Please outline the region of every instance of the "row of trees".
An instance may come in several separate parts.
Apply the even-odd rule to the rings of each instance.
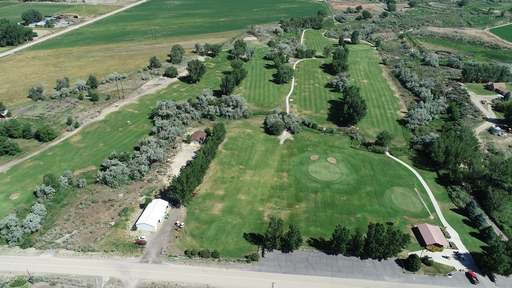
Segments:
[[[33,138],[41,142],[47,142],[51,141],[57,137],[58,133],[52,128],[48,125],[44,124],[34,128],[34,126],[31,122],[16,120],[18,119],[10,119],[0,123],[0,137],[5,137],[15,139],[31,139]]]
[[[91,74],[86,81],[82,80],[77,80],[75,84],[71,87],[70,80],[68,77],[61,78],[56,80],[55,87],[50,95],[45,95],[45,92],[43,86],[39,85],[34,86],[29,89],[28,93],[28,97],[34,101],[43,101],[47,99],[48,96],[51,99],[63,99],[69,97],[75,97],[80,100],[87,98],[91,101],[95,102],[99,100],[99,96],[97,92],[97,89],[100,83],[99,82],[95,75]]]
[[[293,18],[281,20],[279,23],[281,28],[286,32],[294,32],[296,33],[300,31],[305,29],[312,28],[317,30],[322,29],[324,20],[327,14],[322,10],[317,12],[317,15],[314,16],[300,17]]]
[[[475,82],[479,83],[490,82],[507,82],[512,81],[512,72],[510,67],[503,65],[490,63],[465,62],[462,67],[462,82]]]
[[[365,234],[358,230],[354,231],[340,224],[338,224],[329,239],[318,238],[320,239],[313,238],[308,241],[310,245],[328,254],[333,255],[341,254],[347,256],[354,256],[363,259],[376,259],[381,260],[396,256],[400,252],[409,244],[410,238],[408,234],[403,232],[397,227],[392,224],[373,223],[369,223]]]
[[[241,59],[236,59],[231,61],[231,66],[232,70],[225,73],[221,81],[220,86],[220,90],[222,95],[231,95],[236,87],[241,84],[241,83],[246,77],[248,72],[244,67],[244,63]]]
[[[280,218],[275,216],[271,216],[267,225],[266,231],[262,234],[258,233],[244,233],[243,236],[247,241],[260,247],[263,257],[266,251],[272,252],[274,250],[279,250],[285,253],[290,253],[300,248],[304,242],[300,230],[296,225],[292,224],[288,225],[288,230],[285,231],[284,221]]]
[[[10,46],[14,46],[22,44],[33,39],[37,34],[30,28],[19,25],[6,19],[0,19],[0,47]]]
[[[189,161],[180,171],[179,176],[174,178],[170,186],[164,189],[161,193],[162,198],[167,200],[174,205],[177,206],[187,205],[192,199],[194,191],[202,182],[203,179],[211,162],[214,158],[217,152],[218,147],[224,140],[226,132],[225,127],[223,123],[216,123],[212,130],[207,129],[207,134],[208,136],[206,142],[199,150],[196,154],[193,160]]]

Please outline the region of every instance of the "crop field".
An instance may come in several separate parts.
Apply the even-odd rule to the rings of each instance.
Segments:
[[[507,41],[512,42],[512,24],[504,26],[503,26],[491,29],[490,32],[502,38]]]
[[[28,9],[35,9],[41,12],[45,16],[52,16],[61,13],[75,13],[82,17],[88,17],[95,16],[107,13],[119,7],[118,6],[108,5],[91,5],[71,4],[47,3],[36,3],[13,1],[10,0],[6,1],[0,1],[0,18],[8,19],[16,22],[21,21],[21,14]]]
[[[268,49],[262,47],[258,47],[253,58],[245,66],[248,72],[246,79],[242,82],[241,86],[237,90],[235,94],[243,95],[253,109],[268,111],[274,108],[280,108],[284,106],[285,97],[290,88],[289,84],[280,85],[273,82],[273,75],[276,70],[268,65],[272,65],[272,61],[263,59],[264,56]]]
[[[179,82],[156,94],[146,96],[135,103],[127,106],[117,112],[111,114],[105,120],[92,124],[73,137],[28,160],[12,168],[0,177],[0,218],[17,208],[29,207],[33,200],[33,191],[36,186],[42,183],[42,179],[45,174],[52,173],[56,175],[60,175],[67,170],[75,171],[80,170],[84,171],[94,170],[112,151],[129,151],[143,137],[148,134],[151,124],[148,118],[149,113],[159,99],[174,99],[179,100],[198,96],[203,89],[210,87],[218,87],[221,71],[228,70],[228,64],[224,53],[207,64],[208,72],[199,83],[193,85]]]
[[[226,0],[197,0],[181,1],[152,0],[113,16],[46,42],[12,56],[0,59],[0,71],[7,72],[0,74],[0,100],[9,105],[17,105],[27,101],[26,94],[30,87],[37,84],[42,84],[49,90],[54,84],[56,79],[66,76],[73,81],[84,78],[91,73],[95,73],[101,77],[114,72],[125,72],[141,69],[146,63],[149,57],[156,55],[163,59],[173,44],[180,43],[191,49],[196,42],[221,42],[231,38],[251,25],[273,22],[285,17],[309,15],[313,15],[317,10],[326,8],[320,3],[310,0],[272,0],[250,1]]]
[[[365,228],[369,221],[394,222],[408,232],[407,225],[420,222],[433,222],[418,195],[427,203],[429,211],[433,210],[425,192],[409,171],[384,156],[350,148],[349,139],[338,135],[325,135],[307,131],[294,136],[294,140],[280,146],[276,138],[264,134],[260,127],[262,118],[230,122],[226,141],[210,168],[205,180],[198,190],[198,195],[187,208],[187,227],[184,237],[178,244],[184,248],[201,248],[218,249],[223,256],[238,257],[256,249],[241,237],[244,232],[264,232],[264,221],[271,215],[281,216],[287,223],[297,223],[305,237],[327,237],[338,223],[357,228]]]
[[[509,49],[488,47],[482,45],[477,43],[472,43],[454,39],[450,39],[434,37],[428,36],[417,38],[422,44],[434,49],[444,49],[450,51],[454,51],[471,57],[473,60],[486,62],[491,61],[497,61],[507,63],[509,64],[512,63],[512,54]]]

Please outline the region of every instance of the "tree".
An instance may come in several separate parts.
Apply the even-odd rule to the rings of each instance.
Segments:
[[[43,125],[37,129],[34,135],[34,138],[39,141],[42,142],[47,142],[51,141],[57,137],[57,132],[49,126],[47,125]]]
[[[236,86],[236,80],[233,74],[231,73],[227,73],[229,74],[224,75],[222,79],[221,78],[220,89],[222,95],[231,95],[231,94],[234,90]]]
[[[37,85],[30,88],[28,94],[28,98],[32,99],[33,101],[37,101],[44,100],[44,89],[41,85]]]
[[[323,50],[323,54],[324,58],[328,58],[331,55],[332,51],[332,46],[330,45],[326,45],[328,46],[325,46]]]
[[[287,83],[292,80],[294,72],[292,67],[288,65],[280,65],[277,69],[277,71],[274,78],[276,83],[281,84]]]
[[[0,47],[11,46],[15,46],[26,42],[27,41],[31,41],[37,34],[30,28],[19,25],[6,19],[0,19]]]
[[[504,241],[498,240],[489,244],[489,246],[485,248],[485,252],[482,261],[485,267],[484,267],[487,272],[500,274],[501,275],[508,276],[512,274],[512,253],[511,251],[512,245],[510,240],[506,242]]]
[[[505,122],[508,124],[506,125],[512,126],[512,101],[508,101],[504,107],[504,114]]]
[[[384,147],[388,147],[391,143],[393,136],[387,131],[382,131],[377,135],[375,143],[376,145]]]
[[[275,249],[279,249],[280,247],[280,243],[283,236],[283,220],[277,217],[273,216],[271,216],[266,230],[264,234],[264,249],[271,252]]]
[[[340,123],[347,125],[355,125],[366,115],[367,111],[367,105],[364,99],[360,95],[359,88],[355,86],[347,86],[343,92],[344,95],[342,101],[341,112],[341,116]]]
[[[245,57],[248,55],[246,55],[248,50],[247,43],[241,39],[239,39],[234,42],[233,49],[230,50],[230,53],[232,57],[236,59],[240,59]]]
[[[15,142],[6,137],[0,136],[0,156],[8,155],[12,156],[17,154],[21,152],[19,145]]]
[[[206,72],[206,67],[201,61],[197,60],[192,60],[188,62],[187,66],[187,70],[189,74],[189,76],[190,82],[195,83],[199,81]]]
[[[182,61],[185,52],[184,48],[180,45],[177,44],[172,46],[169,54],[168,55],[169,58],[168,61],[169,62],[173,64],[180,64]]]
[[[178,71],[176,67],[172,66],[165,68],[165,70],[163,76],[170,78],[176,78],[178,75]]]
[[[281,240],[280,247],[281,251],[285,253],[293,252],[293,251],[298,249],[302,244],[303,243],[303,239],[301,234],[297,226],[293,224],[290,224],[289,227],[288,231],[283,235]]]
[[[334,51],[333,53],[331,66],[334,73],[339,74],[337,73],[345,72],[348,68],[348,48],[346,47],[337,47]]]
[[[361,15],[362,17],[362,19],[368,19],[372,18],[372,15],[370,11],[369,13],[369,11],[365,9],[366,10],[363,10]]]
[[[342,254],[346,254],[349,247],[348,246],[350,242],[351,239],[350,230],[343,226],[339,224],[338,224],[335,229],[331,236],[330,241],[331,249],[330,247],[330,252],[334,255]]]
[[[359,257],[362,255],[365,241],[364,234],[357,230],[351,237],[349,247],[349,251],[347,251],[351,256],[355,256]]]
[[[95,90],[89,90],[89,100],[92,102],[98,102],[100,98],[99,99],[99,95],[97,91]]]
[[[351,43],[354,44],[358,44],[359,42],[360,32],[357,30],[356,30],[352,32],[351,37]]]
[[[96,76],[92,74],[90,74],[86,82],[86,84],[89,88],[93,89],[97,89],[99,84],[98,80]]]
[[[61,79],[57,79],[56,82],[55,90],[58,91],[60,91],[65,88],[69,88],[69,82],[70,82],[68,77],[65,77]]]
[[[395,12],[396,10],[396,0],[387,0],[386,5],[387,3],[387,10],[390,12]]]
[[[149,60],[148,68],[151,69],[155,69],[160,68],[162,67],[161,63],[157,57],[156,56],[152,56]]]
[[[410,254],[404,261],[404,268],[409,271],[414,272],[416,272],[420,270],[421,268],[421,261],[420,257],[416,254]]]
[[[265,117],[264,123],[264,127],[266,132],[271,135],[279,135],[284,131],[285,127],[284,121],[282,119],[277,113],[273,113],[275,114],[270,114]]]
[[[30,9],[25,11],[24,11],[21,16],[22,19],[24,23],[24,25],[28,25],[33,23],[42,21],[43,19],[43,15],[38,11],[34,9]]]

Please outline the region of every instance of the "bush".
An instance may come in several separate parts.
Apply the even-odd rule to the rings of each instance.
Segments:
[[[427,256],[423,256],[421,259],[421,261],[424,265],[428,266],[432,266],[434,263],[433,259],[431,257]]]
[[[125,163],[120,161],[117,159],[107,159],[101,164],[100,169],[97,175],[97,181],[110,187],[115,188],[121,186],[129,181],[130,170]]]
[[[0,137],[0,156],[9,155],[9,156],[13,156],[21,152],[21,150],[18,144],[9,139],[5,137]]]
[[[461,209],[465,208],[467,204],[471,201],[471,197],[470,196],[462,187],[458,186],[451,186],[446,190],[448,190],[448,194],[451,200],[457,208]]]
[[[56,131],[50,127],[46,125],[44,125],[37,129],[34,135],[34,138],[39,141],[42,142],[48,142],[53,140],[58,136]]]
[[[96,76],[91,74],[91,76],[90,74],[86,83],[87,86],[92,89],[97,89],[99,84],[99,83]]]
[[[199,257],[202,258],[210,258],[211,256],[211,252],[209,250],[205,249],[201,250],[200,250],[198,254]]]
[[[34,192],[34,194],[37,198],[42,199],[49,199],[53,198],[54,194],[55,194],[56,190],[54,187],[44,184],[40,184],[42,185],[37,186]]]
[[[270,114],[265,117],[264,122],[264,128],[267,133],[271,135],[279,135],[284,131],[285,127],[284,121],[282,119],[279,115],[280,114]]]
[[[33,23],[42,21],[43,19],[43,15],[38,11],[34,9],[30,9],[25,11],[24,11],[21,16],[22,20],[24,21],[24,25],[28,25]]]
[[[248,262],[255,262],[259,261],[260,257],[258,253],[253,253],[246,255],[245,258]]]
[[[41,85],[37,85],[30,88],[28,94],[28,98],[32,99],[34,101],[39,101],[44,100],[44,89]]]
[[[152,56],[149,60],[148,68],[151,69],[155,69],[160,68],[162,67],[161,63],[157,57],[156,56]]]
[[[178,71],[176,67],[172,66],[169,67],[165,69],[163,76],[170,78],[176,78],[178,75]]]
[[[211,253],[211,257],[215,259],[219,259],[220,258],[220,254],[217,250],[213,250]]]
[[[421,268],[421,263],[422,263],[419,256],[415,254],[410,254],[404,261],[404,268],[409,271],[412,272],[416,272],[420,270]]]

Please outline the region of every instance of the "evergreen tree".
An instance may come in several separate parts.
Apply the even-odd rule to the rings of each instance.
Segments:
[[[334,255],[342,254],[346,254],[348,249],[347,250],[348,246],[351,236],[350,238],[350,230],[343,226],[339,224],[338,224],[335,229],[332,235],[331,236],[330,241],[331,247],[330,252]]]
[[[280,243],[283,236],[283,220],[277,217],[273,216],[271,216],[271,217],[268,224],[267,229],[264,234],[264,249],[271,252],[275,249],[279,249],[280,247]]]
[[[350,86],[346,86],[343,92],[344,96],[342,100],[341,112],[341,116],[340,123],[344,125],[355,125],[366,115],[367,111],[367,106],[366,102],[360,95],[359,88],[355,86],[351,85]]]
[[[280,248],[282,252],[287,253],[292,252],[297,249],[302,245],[303,241],[302,236],[297,226],[293,224],[290,224],[289,227],[288,231],[284,234],[281,240]]]
[[[97,89],[99,83],[95,75],[91,74],[90,74],[86,83],[87,86],[92,89]]]
[[[357,30],[356,30],[352,32],[351,37],[351,43],[354,44],[358,44],[360,41],[359,42],[360,32]]]

